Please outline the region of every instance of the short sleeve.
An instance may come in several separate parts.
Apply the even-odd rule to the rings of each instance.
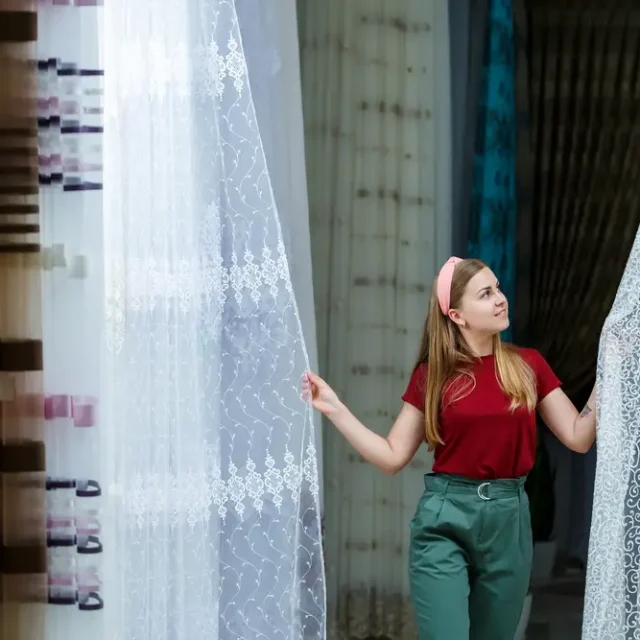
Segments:
[[[403,401],[415,407],[424,413],[425,408],[426,382],[427,370],[426,365],[422,364],[414,372],[411,377],[406,390],[402,397]]]
[[[533,349],[529,351],[529,363],[532,367],[536,376],[537,388],[538,402],[542,401],[549,393],[560,387],[562,383],[555,374],[548,363],[538,351]]]

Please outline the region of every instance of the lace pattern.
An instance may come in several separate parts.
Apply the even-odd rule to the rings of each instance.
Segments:
[[[583,640],[630,640],[640,638],[640,602],[638,584],[638,564],[640,557],[640,232],[632,250],[614,303],[601,335],[597,377],[597,437],[598,457],[596,473],[582,636]]]
[[[198,258],[182,256],[169,267],[152,256],[143,259],[135,257],[128,261],[126,271],[123,264],[113,263],[107,302],[107,310],[110,345],[115,351],[122,347],[125,301],[135,310],[152,310],[166,298],[177,301],[180,311],[186,314],[194,304],[208,314],[208,319],[214,328],[219,324],[227,298],[230,294],[238,306],[246,299],[251,299],[257,312],[263,296],[277,297],[280,287],[292,295],[292,291],[284,245],[279,241],[276,252],[265,244],[257,258],[252,252],[247,250],[241,258],[233,251],[226,261],[220,253],[221,239],[218,234],[212,239],[211,246],[219,248],[217,254],[205,255]]]
[[[305,460],[302,469],[288,448],[279,463],[268,453],[260,467],[265,470],[261,473],[257,464],[250,457],[241,469],[231,462],[225,475],[219,465],[206,472],[195,470],[184,471],[183,475],[167,477],[158,473],[145,475],[137,474],[128,487],[114,483],[109,487],[111,496],[121,501],[124,512],[133,518],[142,527],[148,515],[154,523],[159,522],[162,514],[170,513],[170,522],[175,524],[184,520],[193,526],[196,522],[207,521],[213,517],[226,518],[230,509],[242,520],[246,511],[254,510],[259,514],[272,505],[277,513],[281,513],[286,500],[296,500],[301,490],[308,492],[317,500],[319,491],[319,482],[315,446],[310,442],[307,447]],[[216,451],[210,450],[207,455],[210,460],[216,460]]]

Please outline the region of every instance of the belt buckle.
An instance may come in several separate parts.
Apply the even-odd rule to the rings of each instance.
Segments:
[[[492,484],[489,482],[484,482],[478,486],[477,491],[478,496],[483,500],[488,501],[492,499],[484,493],[483,494],[483,489],[484,487],[488,487]]]

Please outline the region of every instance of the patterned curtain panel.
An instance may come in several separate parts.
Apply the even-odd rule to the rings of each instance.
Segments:
[[[638,636],[638,621],[640,614],[640,599],[638,589],[638,559],[640,555],[640,530],[638,526],[640,483],[638,472],[640,464],[640,234],[638,233],[629,257],[616,297],[603,329],[599,349],[597,373],[598,397],[598,462],[593,511],[582,633],[582,640],[600,640],[604,638],[631,640]]]
[[[469,223],[468,255],[482,259],[494,271],[501,283],[502,290],[510,301],[514,301],[515,275],[516,209],[515,198],[516,129],[514,87],[514,36],[512,0],[490,0],[485,40],[484,65],[476,134],[471,213]],[[507,330],[504,335],[508,340],[512,330]]]
[[[100,402],[105,424],[102,453],[108,490],[106,528],[104,611],[110,640],[196,640],[254,638],[325,638],[324,566],[321,543],[318,474],[314,426],[309,406],[300,396],[300,382],[309,362],[258,121],[235,0],[110,0],[104,8],[105,130],[105,273],[107,308],[106,392]]]
[[[38,5],[38,106],[40,202],[42,211],[44,335],[44,376],[47,459],[47,539],[49,550],[49,607],[47,619],[48,640],[72,639],[100,632],[104,602],[102,585],[103,539],[101,524],[103,482],[100,463],[99,404],[102,317],[103,313],[102,260],[102,73],[99,52],[102,9],[85,2],[62,2],[58,0]]]
[[[257,3],[253,0],[237,0],[236,5],[257,119],[278,212],[297,305],[312,369],[317,371],[317,346],[312,274],[306,168],[301,90],[300,59],[296,0],[280,0],[274,3]],[[321,429],[316,429],[318,457],[322,457]]]
[[[14,640],[31,640],[44,637],[44,603],[46,598],[45,493],[45,465],[42,411],[42,345],[37,154],[37,133],[35,108],[36,72],[32,64],[37,25],[35,9],[30,2],[2,0],[0,6],[0,373],[0,637]]]
[[[451,251],[451,126],[448,3],[444,0],[385,0],[373,3],[368,0],[299,1],[303,94],[314,286],[320,370],[355,414],[373,431],[386,435],[394,421],[417,352],[432,278]],[[329,611],[328,635],[331,639],[382,637],[405,640],[415,637],[408,587],[408,526],[423,488],[423,474],[430,470],[431,458],[424,447],[410,466],[395,478],[387,477],[362,460],[332,426],[324,431],[325,533]]]

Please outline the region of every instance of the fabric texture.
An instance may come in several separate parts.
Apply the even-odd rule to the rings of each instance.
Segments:
[[[519,257],[517,297],[514,301],[519,343],[539,349],[564,381],[568,396],[589,395],[593,384],[600,331],[614,299],[640,220],[640,195],[636,188],[640,163],[640,140],[627,134],[637,126],[640,115],[640,91],[635,61],[640,52],[640,25],[629,17],[638,9],[632,0],[619,0],[603,5],[596,0],[572,0],[561,7],[551,0],[533,0],[524,11],[519,1],[514,7],[518,25],[517,83],[519,88],[518,179],[519,227],[517,249]]]
[[[638,591],[638,559],[640,555],[640,528],[638,524],[640,485],[640,234],[639,230],[612,308],[604,326],[600,342],[597,373],[597,436],[598,458],[596,470],[582,634],[582,640],[634,640],[638,635],[638,621],[640,617],[640,601]]]
[[[440,421],[441,436],[445,444],[436,446],[433,470],[442,473],[456,474],[471,478],[512,478],[526,476],[534,466],[537,442],[536,414],[525,409],[510,411],[509,402],[499,384],[495,369],[495,357],[485,356],[469,370],[473,375],[473,380],[468,376],[461,376],[445,389]],[[521,355],[534,372],[536,378],[539,401],[561,384],[540,353],[531,349],[520,349]],[[426,391],[427,365],[423,364],[417,368],[412,376],[402,399],[424,412]]]
[[[0,0],[0,377],[0,637],[13,640],[32,640],[45,637],[44,607],[47,583],[45,481],[45,455],[43,409],[43,337],[41,300],[40,233],[41,218],[38,200],[37,116],[36,112],[37,72],[34,64],[37,18],[33,3],[20,0]]]
[[[515,296],[516,184],[515,164],[516,160],[516,123],[514,87],[514,34],[512,8],[512,0],[490,0],[486,37],[483,77],[475,140],[475,154],[472,191],[472,204],[469,223],[468,256],[483,260],[494,272],[500,280],[502,289],[508,300],[513,301]],[[511,334],[511,328],[503,332],[507,340]]]
[[[312,371],[318,369],[317,344],[309,223],[309,211],[305,156],[300,67],[300,50],[297,25],[297,11],[296,0],[280,0],[276,3],[257,3],[253,0],[236,0],[236,7],[257,119],[283,235],[283,239],[302,329]],[[318,427],[315,432],[320,480],[320,498],[323,503],[322,462],[322,430]],[[314,418],[320,426],[321,415],[318,411]]]
[[[531,138],[530,90],[529,83],[529,63],[530,57],[528,0],[513,0],[514,40],[514,83],[516,118],[516,199],[517,219],[515,297],[511,302],[510,310],[513,330],[513,340],[519,344],[529,344],[527,333],[531,302],[532,272],[533,264],[532,259],[534,247],[531,237],[531,225],[534,218],[533,168],[535,159],[533,152],[534,142]]]
[[[449,10],[451,83],[452,189],[452,249],[454,254],[464,257],[473,257],[468,255],[468,228],[471,210],[476,132],[479,123],[478,118],[479,104],[482,86],[486,28],[488,16],[489,0],[456,0],[448,2]]]
[[[351,409],[374,433],[387,434],[401,405],[398,399],[411,375],[434,277],[451,254],[451,168],[448,0],[348,0],[300,0],[299,5],[305,140],[318,346],[319,371]],[[332,424],[323,431],[324,487],[324,543],[326,547],[329,621],[328,636],[334,640],[387,637],[396,640],[416,638],[406,569],[408,549],[406,527],[421,492],[423,474],[431,469],[431,456],[424,447],[401,475],[386,477],[360,457]]]
[[[483,483],[454,476],[436,474],[425,476],[425,490],[411,524],[411,543],[410,570],[413,600],[418,623],[420,640],[513,640],[529,584],[532,556],[532,540],[528,498],[524,489],[524,478]]]
[[[44,2],[38,3],[38,104],[40,205],[42,213],[42,268],[44,351],[44,412],[46,421],[48,582],[47,640],[80,640],[89,634],[99,640],[104,628],[104,548],[105,489],[101,451],[101,376],[104,372],[101,345],[104,311],[104,291],[101,268],[103,261],[102,155],[103,79],[100,56],[102,7]]]
[[[540,349],[563,381],[566,393],[580,408],[588,398],[594,383],[600,333],[614,299],[640,220],[640,141],[634,133],[640,124],[640,87],[637,61],[640,55],[640,24],[635,0],[617,0],[605,3],[594,0],[569,0],[560,4],[552,0],[517,1],[513,7],[517,24],[518,182],[518,280],[513,308],[517,343]],[[553,536],[557,542],[559,555],[585,559],[597,454],[595,446],[587,458],[568,450],[551,435],[546,441],[555,475],[556,492]]]
[[[301,382],[309,360],[259,125],[265,121],[257,114],[235,0],[111,0],[104,5],[104,174],[105,390],[100,406],[107,428],[100,430],[106,492],[104,591],[106,630],[103,637],[133,640],[236,640],[240,638],[325,638],[325,588],[315,428],[310,404],[301,397]]]

